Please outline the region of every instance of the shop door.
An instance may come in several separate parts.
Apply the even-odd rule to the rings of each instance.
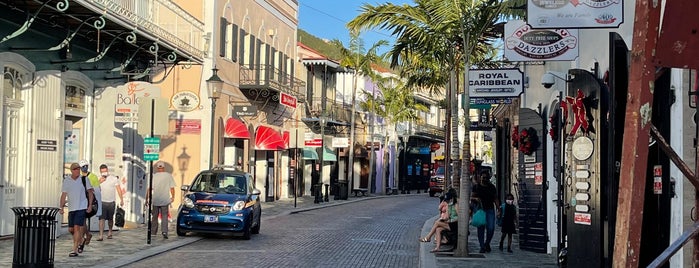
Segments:
[[[547,177],[544,173],[545,161],[545,151],[542,144],[544,143],[547,136],[543,134],[543,121],[540,115],[536,111],[526,108],[520,109],[520,123],[518,129],[521,135],[522,131],[526,131],[533,151],[528,154],[521,150],[519,153],[519,180],[517,184],[517,197],[519,213],[519,239],[520,249],[540,253],[547,253],[548,234],[546,226],[547,220],[546,216],[548,199],[546,197],[546,189],[543,179]]]
[[[275,191],[276,186],[275,181],[275,170],[274,151],[266,151],[267,159],[267,171],[265,177],[266,178],[265,183],[265,201],[270,202],[274,201]]]
[[[17,127],[19,119],[18,116],[19,108],[14,105],[8,105],[7,101],[3,104],[2,113],[3,122],[2,131],[2,173],[2,187],[0,192],[2,203],[0,217],[2,224],[0,224],[0,235],[6,235],[14,232],[14,214],[10,208],[23,205],[19,196],[19,190],[23,179],[18,177],[19,162],[18,159],[18,145],[19,135]]]

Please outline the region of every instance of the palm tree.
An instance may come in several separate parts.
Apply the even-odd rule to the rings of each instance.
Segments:
[[[351,179],[351,187],[354,187],[354,153],[356,124],[356,93],[360,77],[374,77],[375,75],[370,65],[379,62],[384,58],[378,52],[379,48],[388,44],[387,40],[381,40],[373,44],[370,49],[364,50],[364,44],[357,31],[350,31],[350,40],[349,49],[344,46],[338,39],[331,42],[339,49],[342,56],[339,63],[344,67],[354,70],[352,80],[352,104],[351,115],[349,160],[349,176]]]
[[[418,115],[418,111],[426,112],[430,109],[422,104],[416,103],[411,89],[402,81],[393,77],[387,77],[385,78],[380,78],[375,81],[379,91],[378,95],[364,91],[366,100],[359,104],[361,108],[370,112],[381,118],[385,121],[386,127],[391,130],[390,135],[385,135],[383,144],[397,144],[398,140],[397,131],[397,124],[407,122],[418,122],[422,120]],[[386,181],[385,172],[381,172],[380,179],[383,183]],[[386,149],[383,152],[383,158],[387,159],[389,155]],[[385,166],[387,161],[383,161]]]
[[[378,28],[391,31],[397,39],[390,52],[392,67],[401,66],[402,73],[407,79],[409,85],[416,84],[432,90],[436,88],[446,88],[451,91],[450,96],[458,91],[458,84],[449,82],[450,73],[464,73],[464,82],[469,80],[467,70],[473,66],[491,65],[494,48],[492,44],[493,39],[499,36],[496,27],[499,18],[513,12],[507,8],[521,5],[525,0],[498,1],[494,0],[455,0],[451,1],[437,0],[414,0],[415,5],[396,5],[388,3],[375,6],[366,4],[361,7],[361,14],[347,24],[351,31],[373,28]],[[470,165],[469,124],[464,124],[465,135],[463,153],[459,194],[459,222],[466,223],[470,221],[468,203],[471,191],[470,176]],[[455,251],[455,256],[468,256],[468,250],[466,240],[467,224],[459,224],[459,241],[463,241]],[[452,115],[452,137],[456,137],[458,127],[454,110],[446,115]],[[468,101],[466,101],[465,112],[468,117]],[[453,99],[448,102],[448,110],[453,104]]]

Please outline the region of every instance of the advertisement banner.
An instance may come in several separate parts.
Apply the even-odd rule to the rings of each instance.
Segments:
[[[534,29],[523,21],[519,20],[514,20],[506,23],[505,28],[505,46],[504,57],[510,61],[571,61],[576,59],[579,55],[578,44],[578,30],[574,29],[569,30],[565,29]]]
[[[624,21],[623,16],[623,0],[529,0],[527,3],[527,11],[528,23],[534,28],[617,28]]]

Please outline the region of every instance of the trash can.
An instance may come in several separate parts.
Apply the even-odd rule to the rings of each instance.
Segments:
[[[337,196],[339,200],[347,200],[348,198],[348,182],[346,181],[340,181],[336,184],[338,185],[338,191]]]
[[[13,259],[12,268],[27,267],[54,267],[55,237],[56,222],[55,217],[60,208],[48,207],[13,207],[12,209],[15,215],[15,229]]]

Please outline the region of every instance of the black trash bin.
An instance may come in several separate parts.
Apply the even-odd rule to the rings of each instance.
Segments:
[[[54,267],[55,239],[56,222],[55,217],[60,208],[48,207],[13,207],[12,209],[15,215],[15,228],[14,243],[13,262],[12,267]]]
[[[337,198],[339,200],[347,200],[348,198],[348,182],[346,181],[338,181],[337,186],[338,187]]]

